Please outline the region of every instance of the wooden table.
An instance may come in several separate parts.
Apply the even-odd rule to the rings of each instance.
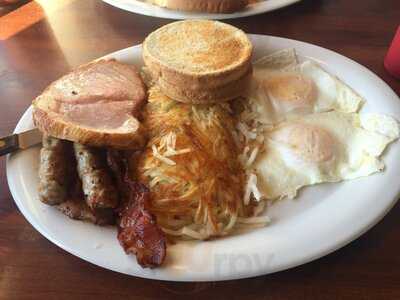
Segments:
[[[16,207],[8,189],[5,172],[5,158],[0,158],[0,299],[91,299],[148,299],[152,298],[195,299],[206,297],[220,299],[336,299],[400,299],[400,205],[396,206],[380,223],[356,241],[336,252],[316,261],[294,269],[267,276],[237,281],[213,283],[170,283],[134,278],[109,271],[90,264],[62,250],[44,238],[25,220]],[[75,66],[116,50],[140,43],[147,34],[170,21],[142,16],[122,11],[96,0],[50,0],[41,2],[42,8],[36,1],[0,10],[0,44],[0,136],[10,133],[33,98],[41,92],[49,83]],[[387,48],[400,21],[400,0],[305,0],[300,3],[284,9],[263,15],[227,21],[250,33],[268,34],[301,40],[329,48],[353,59],[371,69],[400,94],[400,83],[386,73],[382,64]]]

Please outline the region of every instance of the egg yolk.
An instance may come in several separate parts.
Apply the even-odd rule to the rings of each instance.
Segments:
[[[300,74],[287,74],[275,75],[269,78],[264,81],[264,89],[271,97],[280,101],[301,105],[308,106],[313,104],[315,100],[315,91],[316,91],[314,83],[312,80]]]
[[[305,161],[319,163],[331,160],[334,156],[335,143],[334,139],[328,131],[314,126],[303,124],[292,124],[279,128],[274,134],[273,139],[287,145],[296,155]]]

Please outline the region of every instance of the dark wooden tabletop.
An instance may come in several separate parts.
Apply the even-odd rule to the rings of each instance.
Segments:
[[[253,299],[400,299],[400,205],[396,205],[380,223],[360,238],[349,245],[321,259],[296,268],[275,274],[244,280],[213,283],[171,283],[141,279],[115,273],[90,264],[62,250],[41,236],[25,219],[18,210],[10,194],[7,184],[5,168],[5,158],[0,158],[0,299],[126,299],[176,299],[197,298],[236,299],[246,298]],[[172,20],[153,18],[129,13],[105,4],[99,0],[44,0],[35,2],[24,1],[18,5],[0,9],[0,136],[11,133],[22,114],[28,107],[32,99],[42,91],[50,82],[74,67],[103,55],[141,42],[147,34]],[[400,81],[388,76],[383,67],[383,59],[395,31],[400,22],[400,0],[304,0],[298,4],[267,14],[227,21],[249,33],[267,34],[296,39],[315,44],[334,50],[368,67],[400,94]]]

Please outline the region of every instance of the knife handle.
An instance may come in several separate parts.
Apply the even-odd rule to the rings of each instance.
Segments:
[[[0,138],[0,156],[13,152],[19,149],[18,141],[18,137],[16,134]]]

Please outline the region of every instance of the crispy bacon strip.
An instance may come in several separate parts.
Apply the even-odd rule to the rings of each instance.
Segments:
[[[139,183],[133,183],[129,183],[131,191],[130,198],[119,213],[120,219],[118,225],[118,238],[126,253],[131,253],[136,255],[138,263],[143,267],[156,267],[162,264],[166,255],[166,244],[165,235],[157,225],[155,217],[151,214],[147,208],[149,200],[149,190],[143,185]]]
[[[164,234],[157,224],[155,216],[150,213],[149,209],[150,193],[145,185],[131,181],[126,174],[127,167],[119,154],[114,152],[108,152],[108,163],[116,175],[118,181],[124,181],[127,192],[125,199],[120,206],[118,210],[119,219],[117,223],[118,229],[118,239],[121,245],[127,254],[132,254],[136,255],[138,263],[143,267],[149,267],[151,268],[159,266],[164,262],[166,254],[166,239]]]
[[[126,185],[126,182],[129,181],[128,174],[128,162],[123,152],[119,150],[111,149],[107,149],[107,164],[113,175],[117,186],[118,190],[121,194],[122,201],[126,200],[129,194],[129,190]]]

